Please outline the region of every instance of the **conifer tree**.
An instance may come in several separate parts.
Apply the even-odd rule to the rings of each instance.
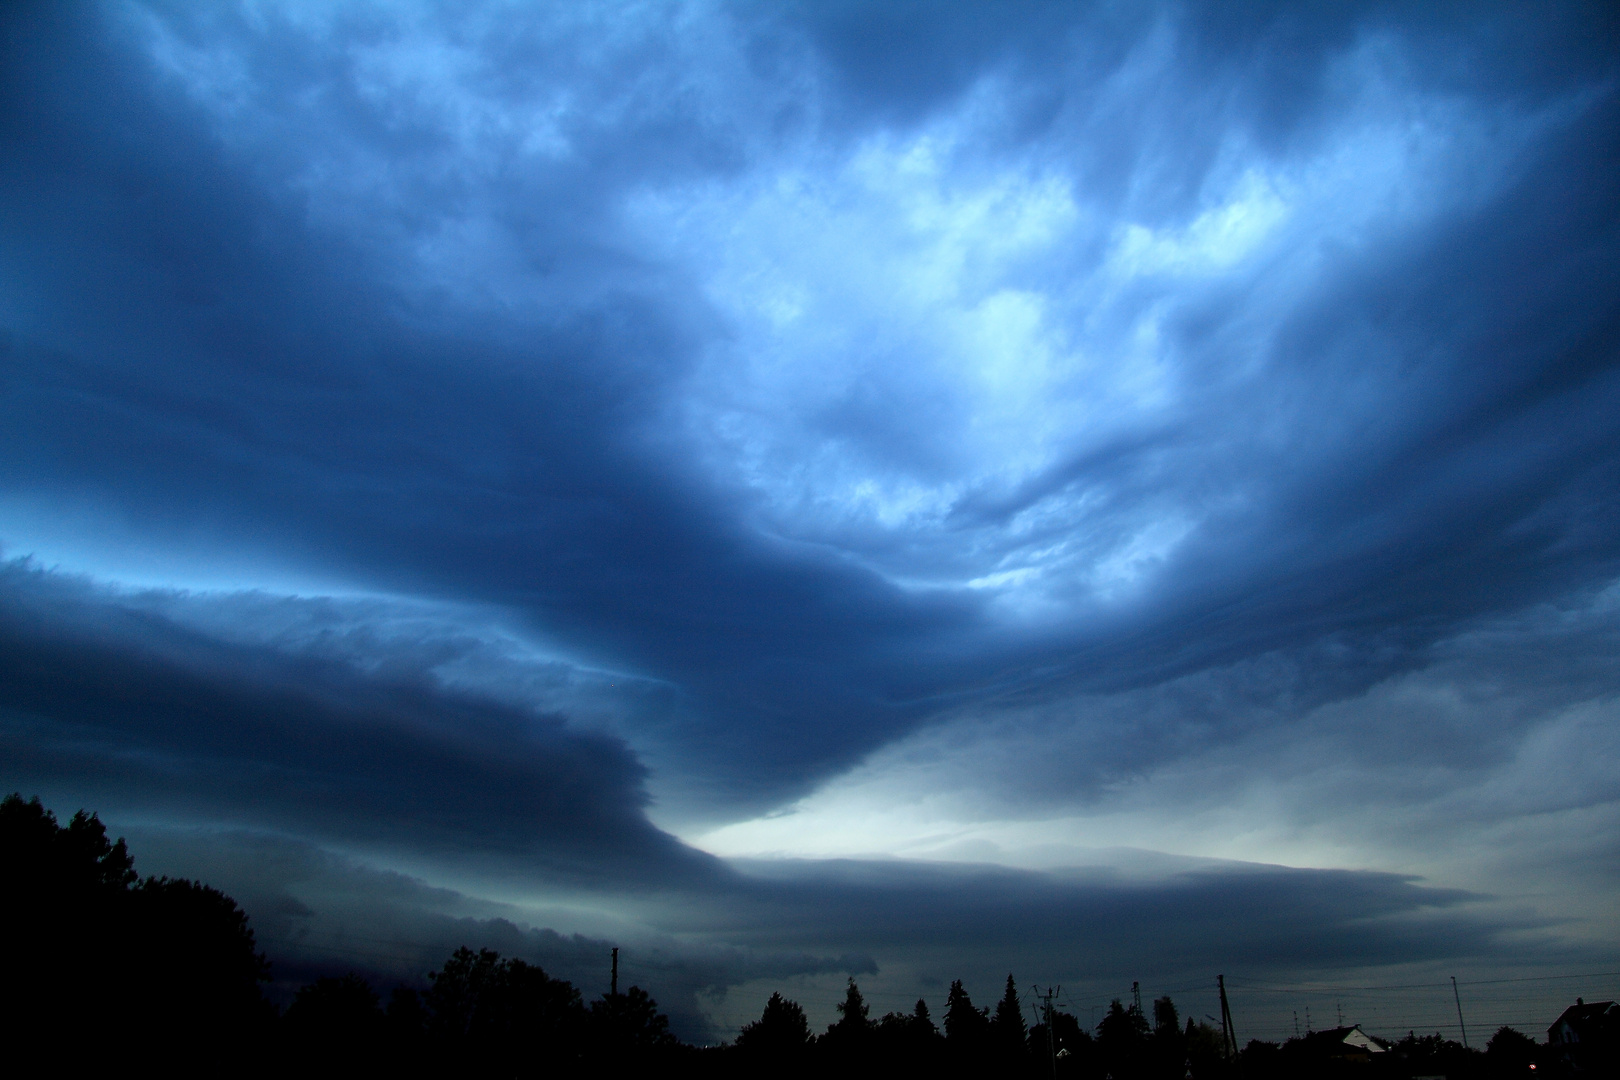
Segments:
[[[836,1007],[841,1018],[832,1027],[846,1032],[863,1031],[870,1026],[869,1009],[855,981],[851,976],[848,981],[845,1000]]]
[[[924,999],[919,998],[916,1003],[911,1023],[914,1033],[922,1037],[932,1038],[938,1035],[937,1028],[931,1018],[930,1012]]]
[[[951,985],[947,999],[944,1023],[947,1039],[956,1044],[966,1047],[975,1046],[982,1041],[988,1022],[987,1011],[975,1008],[961,980],[955,980]]]
[[[801,1005],[774,992],[767,1003],[759,1020],[743,1027],[735,1044],[746,1053],[775,1058],[794,1058],[801,1057],[812,1041],[807,1019]]]
[[[1021,1056],[1025,1050],[1027,1037],[1027,1027],[1022,1016],[1013,976],[1009,972],[1003,998],[998,1003],[990,1023],[990,1031],[998,1053],[1005,1055]]]

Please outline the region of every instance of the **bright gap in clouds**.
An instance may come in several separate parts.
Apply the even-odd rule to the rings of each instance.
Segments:
[[[1602,897],[1613,882],[1614,839],[1620,832],[1620,699],[1606,677],[1620,584],[1580,605],[1529,611],[1435,644],[1422,667],[1382,679],[1353,696],[1313,705],[1296,702],[1287,688],[1296,658],[1264,657],[1139,691],[1053,700],[1037,707],[980,708],[895,742],[813,793],[769,815],[685,835],[694,846],[730,858],[942,860],[1060,871],[1088,868],[1128,878],[1174,875],[1208,860],[1386,871],[1469,889],[1506,910],[1554,907],[1566,917],[1557,932],[1566,941],[1600,947],[1620,931],[1620,913]],[[1270,721],[1243,732],[1239,710],[1272,713]]]
[[[765,166],[737,177],[639,191],[625,216],[644,247],[691,274],[728,325],[684,384],[677,408],[697,458],[715,480],[753,492],[753,523],[767,533],[830,547],[908,587],[966,587],[998,594],[997,609],[1017,620],[1060,621],[1150,594],[1157,571],[1224,517],[1253,510],[1255,463],[1280,455],[1317,457],[1319,467],[1361,452],[1350,431],[1384,423],[1385,403],[1348,386],[1325,430],[1308,414],[1324,403],[1290,395],[1270,353],[1279,327],[1324,300],[1331,257],[1434,225],[1513,180],[1512,153],[1565,115],[1568,105],[1538,113],[1483,112],[1442,97],[1393,99],[1401,60],[1374,41],[1340,61],[1344,113],[1289,156],[1228,137],[1191,205],[1165,217],[1150,187],[1122,198],[1090,193],[1081,177],[1098,166],[1083,136],[985,156],[1007,112],[999,82],[986,79],[961,108],[904,137],[886,131],[849,146],[791,139]],[[1128,446],[1164,443],[1148,474],[1132,479],[1089,464]],[[1167,329],[1218,303],[1225,329],[1214,349]]]

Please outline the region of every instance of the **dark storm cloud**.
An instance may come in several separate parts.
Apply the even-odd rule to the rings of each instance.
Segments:
[[[924,745],[958,747],[958,754],[938,757],[916,786],[947,790],[977,782],[994,792],[1015,815],[1032,807],[1093,804],[1111,793],[1121,776],[1144,776],[1164,762],[1199,760],[1212,768],[1203,782],[1186,775],[1161,794],[1164,808],[1192,817],[1260,774],[1273,783],[1324,772],[1311,791],[1314,814],[1330,815],[1367,807],[1371,792],[1414,787],[1432,797],[1435,781],[1414,783],[1424,770],[1444,770],[1444,786],[1478,782],[1486,793],[1501,782],[1490,778],[1524,751],[1526,741],[1552,719],[1589,706],[1605,717],[1620,685],[1613,658],[1620,650],[1620,636],[1607,604],[1593,610],[1546,608],[1512,620],[1482,624],[1468,634],[1419,649],[1352,636],[1326,637],[1309,647],[1274,651],[1125,692],[1083,694],[1020,702],[960,722]],[[1555,804],[1600,805],[1614,798],[1620,788],[1606,772],[1565,771],[1554,780],[1533,763],[1525,771]],[[1488,799],[1469,814],[1474,823],[1523,811],[1524,801]],[[1235,759],[1257,763],[1253,771],[1224,768]]]
[[[456,863],[478,863],[556,882],[613,880],[669,884],[721,874],[719,866],[652,827],[644,817],[643,769],[621,742],[571,730],[561,719],[458,694],[397,672],[362,672],[339,660],[222,643],[92,589],[10,562],[0,576],[0,710],[9,784],[35,790],[76,790],[116,812],[229,822],[366,845],[404,848]]]
[[[449,326],[432,309],[405,320],[389,310],[394,297],[354,281],[374,256],[309,236],[292,206],[255,194],[171,99],[125,98],[132,60],[116,54],[107,80],[80,81],[97,50],[78,41],[15,35],[8,177],[11,262],[26,294],[52,293],[9,344],[6,449],[28,494],[124,506],[168,538],[309,556],[363,580],[516,604],[582,646],[681,680],[704,699],[713,734],[697,733],[708,753],[731,743],[749,763],[741,771],[767,786],[848,754],[842,738],[863,742],[896,723],[873,699],[914,694],[914,677],[862,656],[889,652],[953,614],[953,605],[909,603],[870,576],[829,561],[789,560],[738,535],[713,503],[630,453],[659,384],[677,376],[685,351],[677,314],[629,297],[541,327],[521,321],[485,334],[482,318]],[[801,729],[792,717],[826,717],[834,732]],[[781,715],[756,739],[754,715]]]
[[[1253,971],[1343,968],[1493,954],[1545,955],[1511,940],[1513,932],[1539,928],[1532,922],[1469,910],[1470,902],[1485,899],[1459,890],[1426,887],[1403,875],[1218,864],[1135,881],[1110,874],[1044,873],[985,866],[891,862],[740,862],[739,867],[754,872],[755,904],[736,904],[727,916],[728,931],[745,942],[751,929],[763,940],[813,947],[833,939],[874,951],[944,951],[991,969],[1011,963],[1061,978],[1126,976],[1133,966],[1167,976],[1241,963]]]
[[[250,914],[284,989],[327,973],[358,969],[381,984],[417,981],[462,943],[526,957],[592,991],[609,944],[630,944],[626,977],[650,988],[692,1039],[716,1035],[703,1002],[732,988],[844,971],[877,980],[891,996],[935,993],[952,977],[992,986],[1006,969],[1075,986],[1202,976],[1211,968],[1262,975],[1456,959],[1553,962],[1569,950],[1546,937],[1546,919],[1479,907],[1486,898],[1389,874],[1209,864],[1124,878],[1109,872],[1046,874],[976,866],[846,861],[739,864],[740,874],[680,845],[645,822],[640,768],[615,741],[570,731],[558,719],[446,690],[421,674],[446,648],[408,636],[347,642],[331,617],[314,633],[287,630],[291,617],[256,597],[219,615],[204,600],[169,594],[116,595],[15,562],[5,571],[0,670],[8,782],[38,791],[71,791],[110,818],[223,821],[282,834],[140,825],[128,829],[142,872],[193,875],[231,892]],[[405,850],[456,871],[569,891],[562,906],[598,910],[595,931],[556,933],[543,915],[373,867],[285,833],[376,851]],[[1561,683],[1601,665],[1602,643],[1565,641],[1570,663],[1543,678]],[[238,625],[245,609],[275,646],[247,643]],[[207,633],[208,626],[232,628],[234,642]]]
[[[603,990],[609,949],[623,947],[621,981],[650,989],[686,1037],[703,1040],[735,1033],[716,1028],[703,1001],[742,986],[802,987],[805,977],[854,975],[883,998],[910,1004],[920,992],[937,1000],[951,979],[963,978],[982,995],[1014,968],[1022,982],[1054,980],[1073,987],[1125,987],[1132,979],[1205,981],[1217,969],[1259,978],[1306,969],[1317,973],[1456,960],[1547,963],[1566,958],[1547,942],[1533,916],[1480,912],[1477,895],[1425,886],[1399,875],[1206,863],[1133,879],[1109,874],[1043,874],[969,865],[802,861],[740,864],[743,874],[691,892],[642,923],[625,921],[584,933],[559,933],[543,925],[547,915],[437,887],[282,837],[254,833],[137,827],[127,831],[141,870],[205,878],[239,898],[275,965],[275,984],[286,992],[315,976],[358,969],[380,985],[416,984],[461,944],[525,957],[593,995]]]
[[[1118,692],[1278,653],[1314,703],[1422,664],[1431,643],[1492,615],[1599,587],[1617,572],[1617,313],[1616,66],[1603,12],[1319,7],[926,9],[810,5],[575,24],[518,19],[497,29],[430,7],[406,28],[356,11],[300,18],[212,9],[10,9],[0,107],[5,345],[0,447],[11,505],[77,513],[116,550],[118,529],[204,568],[214,560],[321,572],[360,586],[505,607],[578,654],[674,686],[682,721],[660,732],[676,779],[721,806],[779,803],[945,709],[1037,705],[1083,692]],[[688,194],[772,170],[803,141],[840,149],[930,131],[979,95],[991,117],[944,156],[970,175],[991,155],[1064,175],[1096,217],[1174,233],[1223,200],[1232,157],[1261,171],[1306,159],[1422,95],[1486,132],[1436,165],[1424,214],[1394,205],[1337,233],[1326,227],[1227,275],[1137,274],[1094,312],[1063,316],[1114,349],[1149,310],[1179,395],[1173,407],[1070,445],[1013,482],[956,464],[970,422],[932,386],[930,346],[901,343],[825,409],[745,400],[741,444],[819,495],[818,461],[839,457],[949,492],[937,520],[883,530],[757,527],[771,499],[694,448],[685,416],[707,363],[739,335],[697,271],[635,234],[623,208],[648,191]],[[203,686],[193,668],[156,665],[182,633],[159,622],[64,641],[15,630],[38,664],[13,668],[32,714],[88,723],[76,689],[91,656],[176,704]],[[375,780],[378,760],[425,764],[451,740],[439,807],[491,770],[496,751],[458,749],[450,731],[511,727],[517,715],[428,688],[398,691],[425,744],[381,742],[331,772]],[[622,748],[558,733],[542,771],[548,785],[605,776],[612,798],[577,797],[597,828],[644,843],[633,763]],[[1137,595],[1099,606],[1086,575],[1156,516],[1193,523]],[[293,673],[255,684],[256,655],[202,642],[218,702],[270,726],[297,692]],[[1010,276],[1053,307],[1121,242],[1102,227]],[[1003,619],[971,581],[1069,544],[1082,554],[1038,569],[1048,618]],[[163,754],[235,753],[183,708]],[[54,730],[33,726],[17,745],[65,776],[69,765]],[[1162,750],[1149,738],[1111,758],[1115,775],[1150,766]],[[312,676],[366,702],[374,687],[320,667]],[[249,742],[277,770],[308,752]],[[1227,727],[1289,719],[1235,708]],[[320,706],[327,725],[353,723],[343,704]],[[844,252],[877,240],[851,229]]]
[[[398,984],[420,987],[457,947],[485,948],[540,964],[552,976],[571,980],[588,1000],[607,989],[611,948],[621,946],[621,983],[650,990],[683,1037],[703,1041],[715,1035],[699,998],[748,981],[842,972],[864,974],[876,970],[869,956],[815,955],[772,947],[744,948],[682,940],[656,930],[603,919],[614,930],[563,934],[535,923],[534,912],[431,885],[407,875],[382,870],[315,845],[274,834],[139,826],[125,830],[140,872],[204,879],[229,892],[250,915],[258,944],[272,960],[272,994],[289,999],[298,987],[322,976],[360,971],[382,990]]]

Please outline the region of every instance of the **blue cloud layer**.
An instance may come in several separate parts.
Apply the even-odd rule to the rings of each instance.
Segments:
[[[1402,752],[1363,823],[1379,897],[1411,897],[1413,868],[1491,893],[1498,843],[1525,857],[1551,831],[1599,834],[1615,812],[1612,582],[1618,577],[1620,149],[1614,15],[1598,7],[1094,6],[716,5],[617,10],[127,5],[7,8],[0,55],[0,524],[6,781],[177,822],[208,820],[429,861],[457,853],[459,873],[597,889],[734,890],[737,873],[651,824],[693,835],[862,783],[900,807],[953,802],[948,814],[1040,821],[1146,793],[1162,817],[1297,779],[1308,752],[1343,765],[1278,811],[1301,830],[1349,809],[1341,791],[1372,773],[1364,747]],[[1597,748],[1557,815],[1526,776],[1575,733]],[[1406,835],[1443,803],[1481,849],[1468,875]],[[1561,855],[1572,891],[1557,902],[1609,935],[1579,845]],[[881,912],[923,902],[921,887],[875,900],[862,925],[899,933]],[[1471,784],[1504,761],[1518,769],[1490,807]],[[1493,931],[1471,923],[1444,947],[1490,954]],[[821,886],[800,881],[771,904],[788,909]]]

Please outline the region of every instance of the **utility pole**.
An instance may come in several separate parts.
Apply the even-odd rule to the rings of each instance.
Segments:
[[[1056,1056],[1053,999],[1061,993],[1061,987],[1049,987],[1043,994],[1038,985],[1032,984],[1035,995],[1043,999],[1042,1013],[1047,1035],[1052,1076],[1056,1079]]]
[[[612,947],[611,987],[610,995],[617,998],[618,992],[618,963],[619,947]]]
[[[1454,992],[1454,999],[1456,1006],[1459,1019],[1459,1026],[1461,1031],[1463,1043],[1466,1049],[1468,1046],[1468,1042],[1462,1012],[1460,1005],[1460,996],[1458,992],[1456,976],[1452,976],[1451,980]]]
[[[1136,1012],[1139,1016],[1143,1015],[1141,1002],[1139,982],[1133,981],[1132,989],[1133,1005]]]
[[[1337,1025],[1342,1028],[1344,1026],[1343,1022],[1342,1005],[1337,999],[1335,1005],[1336,1005]]]
[[[1293,1010],[1293,1019],[1296,1039],[1300,1037],[1299,1020],[1298,1009]]]
[[[1223,1045],[1223,1054],[1230,1061],[1235,1062],[1238,1054],[1234,1023],[1233,1023],[1224,983],[1224,975],[1218,975],[1218,984],[1221,1014]]]

